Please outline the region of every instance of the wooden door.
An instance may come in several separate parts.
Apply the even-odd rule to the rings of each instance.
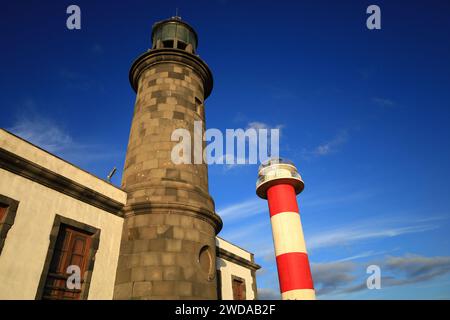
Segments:
[[[62,224],[59,231],[54,251],[46,281],[44,290],[43,299],[57,300],[62,299],[76,300],[80,298],[81,289],[69,289],[67,286],[67,280],[71,274],[67,274],[67,268],[72,265],[79,266],[81,273],[81,284],[83,283],[84,275],[89,261],[89,253],[91,245],[91,235],[81,230]]]
[[[233,299],[236,300],[244,300],[246,299],[245,294],[245,282],[241,280],[237,279],[233,279],[232,282]]]

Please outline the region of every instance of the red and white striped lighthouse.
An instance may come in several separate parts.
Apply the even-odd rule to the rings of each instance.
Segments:
[[[268,161],[260,166],[258,173],[258,180],[256,186],[256,192],[259,197],[268,200],[279,280],[281,294],[283,300],[311,300],[315,299],[315,294],[305,242],[300,218],[296,195],[300,193],[304,188],[304,184],[294,164],[287,160],[276,158]]]

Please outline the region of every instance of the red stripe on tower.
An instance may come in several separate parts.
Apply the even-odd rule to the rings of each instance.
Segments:
[[[289,184],[279,184],[271,187],[267,190],[267,197],[269,206],[270,216],[272,216],[282,212],[299,212],[295,191],[293,186]]]
[[[309,266],[308,255],[303,252],[292,252],[288,253],[282,254],[276,257],[277,264],[280,284],[280,289],[282,293],[288,291],[300,289],[313,289],[313,282]]]

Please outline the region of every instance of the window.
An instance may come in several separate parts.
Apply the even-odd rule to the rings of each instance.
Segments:
[[[81,289],[69,289],[67,285],[67,280],[71,274],[67,273],[67,268],[74,265],[79,267],[81,272],[81,284],[82,284],[88,261],[91,244],[91,236],[93,235],[86,232],[66,225],[61,225],[55,246],[54,251],[46,281],[44,290],[43,299],[49,299],[53,300],[57,299],[72,300],[80,299]]]
[[[0,204],[0,223],[4,223],[3,222],[6,216],[6,211],[7,213],[8,206],[4,204]]]
[[[195,97],[196,112],[204,119],[204,109],[203,104],[201,100],[199,98]]]
[[[163,47],[166,48],[173,48],[174,46],[174,41],[172,40],[167,40],[163,41]]]
[[[80,300],[88,298],[89,288],[95,261],[95,255],[99,246],[100,234],[100,230],[96,228],[62,216],[56,215],[54,223],[50,233],[50,243],[36,295],[36,299],[54,300]],[[68,286],[68,284],[74,284],[74,275],[79,271],[80,288]]]
[[[185,50],[187,46],[187,44],[178,40],[177,43],[177,47],[178,49]]]
[[[234,276],[232,276],[232,286],[233,296],[233,300],[246,300],[245,280],[241,278]]]
[[[16,214],[18,207],[19,202],[6,196],[0,195],[0,255],[3,248],[9,231],[14,223]]]

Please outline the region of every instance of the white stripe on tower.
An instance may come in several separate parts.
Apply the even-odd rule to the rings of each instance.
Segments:
[[[277,214],[276,214],[271,217],[271,222],[273,234],[275,250],[275,255],[277,256],[281,254],[292,252],[306,252],[306,249],[303,234],[301,223],[298,212],[282,212]],[[292,236],[297,235],[299,236]]]

